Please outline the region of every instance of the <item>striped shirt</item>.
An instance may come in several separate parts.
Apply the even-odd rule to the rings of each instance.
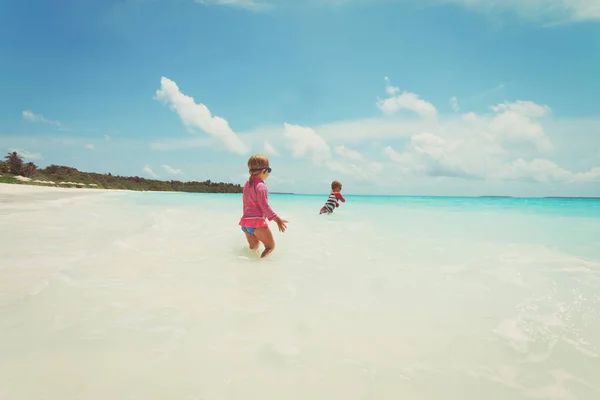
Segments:
[[[341,194],[341,193],[332,191],[329,195],[328,199],[327,199],[325,204],[322,209],[322,210],[330,213],[333,212],[336,207],[338,203],[338,200],[342,200],[342,202],[345,202],[345,200]]]
[[[243,214],[238,225],[250,227],[258,227],[268,225],[264,219],[273,220],[277,215],[268,204],[268,190],[262,179],[253,176],[244,186],[243,191]]]

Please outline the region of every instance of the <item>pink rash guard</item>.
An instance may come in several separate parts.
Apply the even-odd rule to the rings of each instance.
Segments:
[[[272,221],[277,215],[268,204],[268,190],[263,180],[257,177],[253,176],[246,183],[243,189],[243,215],[238,224],[245,227],[250,227],[255,228],[268,226],[266,219]]]

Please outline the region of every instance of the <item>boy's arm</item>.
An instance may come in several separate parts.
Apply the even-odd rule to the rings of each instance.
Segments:
[[[345,200],[341,194],[340,192],[334,192],[335,197],[343,202],[345,202]]]
[[[257,193],[257,198],[259,207],[264,213],[267,217],[269,221],[276,219],[277,215],[273,210],[268,203],[268,191],[265,185],[257,185],[256,189]]]

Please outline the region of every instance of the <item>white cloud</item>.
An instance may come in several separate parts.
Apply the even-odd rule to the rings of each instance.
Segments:
[[[95,150],[95,146],[92,144],[86,144],[84,147],[89,150]]]
[[[301,158],[308,158],[312,160],[316,163],[322,163],[332,159],[332,155],[331,150],[326,141],[311,128],[284,123],[284,136],[289,139],[290,146],[289,147],[294,157]]]
[[[600,182],[600,167],[594,167],[589,170],[590,171],[574,173],[572,175],[572,180],[575,182]]]
[[[529,101],[517,101],[494,104],[484,113],[469,112],[458,114],[454,112],[438,115],[433,119],[411,119],[387,116],[351,121],[340,121],[309,127],[286,123],[281,134],[281,128],[266,127],[242,134],[247,142],[272,146],[285,147],[296,160],[310,160],[310,165],[321,167],[320,174],[338,173],[358,179],[373,179],[375,184],[410,177],[421,186],[433,182],[423,177],[460,179],[464,182],[479,182],[475,185],[486,185],[490,182],[544,182],[577,183],[592,182],[598,179],[600,169],[596,151],[600,143],[600,120],[558,120],[553,117],[550,107]],[[387,94],[393,97],[400,93],[397,88],[388,85]],[[573,135],[586,140],[587,146],[583,146]]]
[[[509,13],[513,13],[522,18],[534,21],[558,23],[600,20],[600,3],[596,0],[395,0],[398,2],[410,3],[421,6],[423,4],[433,5],[434,6],[452,4],[458,5],[470,10],[497,15],[504,12]],[[316,0],[323,4],[330,5],[337,5],[354,3],[364,0]],[[275,2],[279,2],[282,0],[271,0]]]
[[[275,156],[279,156],[280,155],[276,149],[274,148],[272,144],[267,141],[265,141],[264,144],[264,150],[267,155]]]
[[[111,137],[109,135],[105,134],[104,137],[106,141],[110,141],[111,139]]]
[[[538,118],[542,117],[546,115],[550,112],[550,108],[547,106],[542,106],[530,101],[521,101],[519,100],[513,103],[506,102],[496,105],[490,107],[493,111],[497,112],[510,111],[520,114],[524,116],[534,118]]]
[[[24,119],[31,122],[37,122],[46,124],[50,125],[59,126],[62,124],[58,121],[46,119],[43,115],[34,113],[30,110],[24,110],[23,112],[22,110],[22,115],[23,119]]]
[[[547,183],[581,183],[600,182],[600,167],[595,167],[585,172],[573,172],[565,169],[559,166],[555,163],[546,159],[534,159],[530,162],[520,158],[501,168],[494,174],[493,178],[502,180]]]
[[[490,141],[486,137],[493,137],[495,141],[502,143],[507,146],[520,147],[522,151],[541,151],[547,153],[554,151],[554,146],[545,133],[543,123],[555,121],[545,119],[549,114],[549,108],[530,102],[517,101],[513,103],[506,103],[492,107],[490,114],[477,114],[470,112],[458,116],[453,114],[445,115],[435,120],[415,120],[399,118],[374,118],[351,121],[340,121],[317,126],[313,128],[327,141],[342,143],[346,145],[352,144],[356,146],[364,144],[366,139],[371,143],[383,143],[387,140],[395,140],[410,139],[413,135],[424,132],[430,132],[443,137],[479,133],[475,137],[480,140]]]
[[[355,177],[359,179],[372,179],[384,169],[381,163],[369,161],[365,160],[359,152],[349,149],[344,146],[340,146],[336,147],[336,152],[346,158],[350,158],[355,162],[359,162],[359,165],[335,159],[330,146],[314,129],[285,123],[284,126],[284,136],[289,140],[289,147],[294,157],[299,158],[305,158],[311,160],[313,164],[317,165],[324,166],[331,171]]]
[[[385,77],[386,83],[386,91],[389,97],[377,101],[377,105],[385,114],[390,115],[395,113],[402,109],[410,110],[417,114],[423,118],[435,118],[437,114],[437,110],[432,104],[421,99],[416,94],[405,91],[401,94],[399,94],[399,88],[390,85],[389,77]]]
[[[541,106],[529,101],[515,101],[517,102],[500,104],[491,108],[496,114],[489,124],[490,131],[502,140],[507,143],[518,145],[528,143],[536,147],[539,152],[551,152],[554,148],[552,144],[545,134],[542,124],[537,120],[547,115],[550,110],[548,106]]]
[[[253,11],[264,11],[268,10],[272,8],[272,4],[265,2],[260,2],[253,0],[195,0],[195,2],[200,4],[207,5],[217,5],[230,6],[237,7]]]
[[[183,173],[181,169],[176,169],[171,167],[171,166],[164,164],[162,166],[168,174],[176,176],[179,175],[183,175]]]
[[[12,148],[8,148],[8,151],[12,153],[13,152],[17,152],[24,160],[33,161],[39,160],[43,160],[43,158],[42,154],[38,153],[33,153],[23,149]]]
[[[477,12],[485,13],[496,16],[502,13],[513,13],[522,18],[533,21],[557,23],[591,21],[600,20],[600,5],[597,0],[392,0],[419,6],[425,5],[436,6],[451,4]],[[276,7],[284,7],[295,3],[288,0],[195,0],[198,4],[209,5],[219,5],[236,7],[256,12],[268,11]],[[365,0],[305,0],[301,3],[307,6],[316,6],[337,7],[352,3],[365,2]],[[370,0],[373,3],[390,0]]]
[[[480,179],[484,173],[482,166],[472,158],[464,158],[468,151],[464,151],[459,147],[461,142],[451,141],[430,133],[424,132],[413,136],[405,151],[401,153],[396,152],[391,146],[386,147],[384,154],[388,156],[391,160],[399,164],[403,173],[410,173],[418,175],[470,178]]]
[[[497,14],[500,12],[513,12],[524,18],[539,20],[548,20],[556,22],[596,20],[600,20],[600,3],[596,0],[445,0],[446,3],[452,3],[460,5],[470,9]]]
[[[279,174],[273,174],[268,178],[271,183],[278,185],[289,185],[297,183],[294,179],[283,177]],[[244,179],[247,179],[247,175],[244,175]]]
[[[352,143],[356,144],[363,143],[367,139],[370,141],[377,141],[383,139],[396,139],[404,137],[408,137],[417,132],[424,130],[433,130],[439,128],[439,123],[435,121],[425,120],[409,120],[395,117],[389,118],[372,118],[357,120],[332,122],[314,127],[327,141],[340,141],[348,145]]]
[[[546,159],[535,159],[529,162],[520,158],[498,170],[494,175],[495,178],[503,180],[513,180],[529,182],[539,182],[546,183],[567,182],[572,181],[574,176],[571,172],[560,167],[553,162]]]
[[[555,149],[539,120],[549,114],[549,108],[530,102],[519,101],[512,103],[505,103],[491,107],[493,115],[464,114],[460,120],[443,120],[441,126],[433,133],[424,131],[413,135],[401,153],[391,146],[384,147],[383,155],[397,166],[399,173],[420,176],[449,177],[484,180],[536,182],[548,183],[565,182],[591,182],[600,179],[600,168],[581,173],[574,173],[545,158],[540,158],[539,154],[550,153]]]
[[[341,146],[336,146],[334,149],[335,153],[339,155],[344,158],[350,159],[351,160],[360,161],[364,160],[364,158],[363,154],[355,150],[348,148],[344,145],[339,145]]]
[[[556,118],[548,106],[526,101],[513,101],[492,105],[486,111],[475,113],[465,109],[460,115],[448,109],[434,120],[383,116],[352,121],[338,121],[309,127],[290,124],[276,127],[258,127],[252,131],[239,133],[243,141],[268,153],[272,148],[281,156],[272,179],[277,191],[305,192],[322,190],[323,183],[335,179],[343,180],[346,190],[365,193],[383,192],[430,194],[598,195],[597,185],[589,184],[600,180],[600,118],[578,119]],[[12,147],[34,149],[62,146],[84,147],[86,139],[69,140],[27,137],[3,135],[1,140]],[[168,139],[150,144],[152,148],[159,150],[186,149],[211,146],[219,142],[215,137],[207,136],[182,139]],[[223,179],[235,175],[239,169],[227,163],[219,170]],[[133,151],[139,147],[140,142],[121,139],[121,143]],[[317,178],[311,182],[298,180],[298,171]],[[143,176],[159,177],[148,165]],[[161,166],[162,176],[169,176],[167,168]],[[41,158],[40,154],[24,153],[32,157]]]
[[[457,98],[456,97],[452,97],[450,100],[450,104],[453,110],[453,111],[458,112],[460,109]]]
[[[249,150],[246,146],[233,131],[226,120],[217,116],[212,116],[208,108],[203,104],[197,104],[193,98],[182,93],[176,83],[168,78],[161,77],[161,89],[156,91],[156,99],[161,100],[170,105],[171,109],[175,111],[186,126],[199,129],[211,135],[222,142],[231,152],[242,155],[246,154]]]
[[[444,139],[429,134],[415,135],[406,151],[399,153],[390,146],[386,147],[383,152],[386,157],[399,165],[399,173],[415,176],[445,177],[482,180],[533,182],[548,183],[600,182],[600,167],[596,167],[582,173],[574,173],[559,166],[550,160],[537,158],[527,161],[521,158],[506,162],[507,161],[491,157],[485,152],[471,160],[465,157],[465,152],[458,148],[456,143],[448,143]]]
[[[150,167],[146,165],[143,169],[143,171],[147,173],[149,175],[155,178],[158,178],[158,176]]]

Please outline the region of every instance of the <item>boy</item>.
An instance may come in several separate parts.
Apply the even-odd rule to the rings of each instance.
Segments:
[[[337,181],[333,181],[331,184],[332,191],[329,196],[324,206],[320,209],[320,214],[326,213],[327,214],[332,214],[335,208],[339,207],[338,199],[345,203],[345,200],[341,194],[342,186],[341,182]]]

